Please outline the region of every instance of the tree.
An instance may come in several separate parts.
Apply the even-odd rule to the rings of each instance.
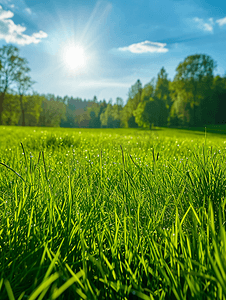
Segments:
[[[113,120],[112,115],[112,104],[110,103],[108,103],[106,108],[102,114],[100,116],[101,126],[104,127],[111,127],[111,124]]]
[[[119,97],[117,97],[116,100],[116,104],[113,105],[112,114],[114,122],[114,126],[115,128],[119,128],[121,125],[121,118],[123,107],[123,99]]]
[[[31,94],[33,95],[25,95],[23,98],[23,103],[24,115],[22,114],[20,119],[18,123],[22,125],[23,119],[26,120],[26,126],[37,126],[39,122],[40,116],[42,109],[42,103],[44,99],[44,97],[36,93]]]
[[[159,122],[159,115],[160,111],[159,107],[158,102],[152,98],[148,101],[140,102],[137,108],[134,112],[134,115],[137,123],[140,127],[147,128],[152,128],[153,125],[159,125],[158,120]]]
[[[19,58],[18,61],[18,70],[16,74],[15,75],[14,79],[17,86],[18,91],[22,117],[22,126],[25,126],[25,110],[23,101],[23,97],[25,94],[32,86],[35,82],[31,80],[31,77],[27,74],[30,72],[30,68],[26,65],[28,64],[27,60],[23,58]]]
[[[161,107],[161,111],[159,121],[159,126],[163,126],[167,125],[168,117],[169,119],[170,110],[172,105],[172,101],[170,95],[170,91],[169,87],[170,81],[168,80],[166,71],[163,66],[158,74],[157,79],[154,96],[155,100],[159,102],[159,106]]]
[[[197,55],[192,55],[187,57],[183,62],[179,64],[176,70],[175,80],[186,80],[184,81],[191,79],[196,81],[200,81],[204,78],[212,78],[213,76],[213,72],[217,65],[216,64],[210,56],[202,54],[195,54]]]
[[[133,114],[135,118],[136,123],[141,127],[147,128],[151,128],[152,124],[156,124],[157,122],[156,123],[158,116],[158,111],[157,109],[158,105],[154,99],[154,80],[151,81],[151,82],[145,85],[142,91],[141,96],[141,100],[137,107],[133,112]]]
[[[139,79],[138,79],[134,85],[133,84],[129,90],[128,94],[128,98],[129,97],[127,102],[123,109],[121,117],[122,118],[121,120],[124,127],[137,127],[137,124],[134,117],[133,112],[137,107],[141,100],[142,89],[142,85]]]
[[[5,99],[6,94],[14,82],[15,78],[15,74],[19,71],[20,64],[19,49],[15,47],[12,45],[8,45],[1,48],[0,49],[0,77],[1,81],[0,92],[0,125],[2,125],[3,104]]]
[[[65,119],[66,109],[66,105],[61,101],[56,101],[58,100],[54,97],[49,100],[45,97],[43,97],[42,100],[42,109],[40,114],[39,123],[40,126],[57,127],[59,127],[62,119]]]
[[[112,104],[113,103],[109,102],[106,107],[100,115],[101,127],[114,128],[119,128],[121,120],[120,120],[122,108],[121,103],[122,105],[122,99],[118,97],[116,100],[116,104],[112,105]]]
[[[139,78],[134,85],[133,84],[129,90],[128,95],[128,96],[131,100],[132,99],[138,94],[142,95],[141,94],[142,90],[142,84]]]
[[[19,97],[20,96],[7,93],[5,96],[5,99],[3,105],[2,124],[5,125],[17,125],[19,121],[20,115],[19,101]]]
[[[121,97],[117,97],[116,100],[116,104],[120,107],[122,108],[123,106],[123,99]]]
[[[101,127],[100,114],[101,107],[101,103],[99,102],[98,101],[96,96],[95,95],[93,99],[90,103],[90,105],[87,109],[88,112],[90,117],[89,124],[89,128],[99,128]]]
[[[205,106],[205,98],[210,94],[213,80],[213,72],[216,67],[216,64],[211,57],[203,54],[198,54],[196,55],[188,56],[183,62],[179,64],[176,70],[176,74],[174,80],[171,85],[171,94],[173,102],[172,112],[178,116],[182,119],[183,123],[191,125],[195,125],[203,121],[200,118],[200,108],[199,110],[196,108]]]
[[[225,124],[226,122],[226,111],[225,113],[226,105],[226,75],[223,77],[222,77],[218,75],[214,79],[213,85],[212,104],[210,108],[212,113],[214,113],[215,111],[214,118],[214,123],[217,124]]]

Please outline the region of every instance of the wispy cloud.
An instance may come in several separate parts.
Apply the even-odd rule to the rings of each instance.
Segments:
[[[46,32],[40,31],[29,36],[23,33],[26,31],[26,27],[22,26],[19,23],[18,25],[14,23],[12,19],[14,15],[13,12],[4,10],[0,4],[0,39],[4,40],[8,43],[13,43],[21,45],[26,45],[34,43],[34,44],[38,44],[41,40],[42,38],[46,38],[48,36]]]
[[[192,20],[195,22],[196,22],[199,29],[210,32],[213,32],[213,28],[214,24],[213,18],[209,18],[206,23],[203,19],[196,17]]]
[[[165,49],[166,43],[162,43],[147,41],[145,41],[143,42],[132,44],[126,47],[118,48],[119,51],[128,51],[132,53],[140,54],[145,53],[164,53],[168,52],[168,49],[166,47]]]
[[[30,7],[29,9],[25,1],[26,0],[18,0],[14,1],[10,0],[0,0],[1,4],[4,8],[4,9],[8,8],[9,9],[13,9],[11,10],[16,11],[20,13],[20,14],[24,14],[25,11],[27,13],[30,14],[32,13]],[[11,3],[14,2],[16,3]]]
[[[30,16],[32,13],[31,9],[27,7],[26,9],[25,7],[25,10]]]
[[[222,18],[215,21],[217,22],[219,26],[222,26],[226,24],[226,17]]]

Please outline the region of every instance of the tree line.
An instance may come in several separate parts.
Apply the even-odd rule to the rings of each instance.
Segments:
[[[11,45],[0,47],[0,125],[8,125],[66,127],[102,128],[137,127],[150,128],[154,126],[201,126],[209,124],[221,124],[226,123],[226,76],[213,76],[217,65],[210,56],[202,54],[188,56],[176,67],[176,75],[171,82],[163,66],[156,77],[143,86],[139,79],[129,88],[127,101],[124,106],[122,98],[118,97],[113,104],[111,98],[107,103],[104,99],[99,102],[96,96],[89,100],[65,96],[61,97],[52,94],[42,95],[31,91],[34,82],[29,75],[30,70],[27,60],[19,56],[19,49]]]

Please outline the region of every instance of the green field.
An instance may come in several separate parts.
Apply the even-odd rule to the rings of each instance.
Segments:
[[[82,129],[1,127],[0,135],[0,299],[88,299],[226,299],[226,232],[225,228],[226,162],[226,136],[224,127],[219,128],[199,129],[202,131],[157,128],[153,131],[133,129]]]

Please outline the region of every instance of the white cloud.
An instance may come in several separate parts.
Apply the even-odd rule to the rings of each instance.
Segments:
[[[32,34],[31,36],[24,34],[24,31],[26,31],[26,27],[22,26],[19,23],[18,25],[14,23],[11,19],[14,15],[11,11],[5,11],[0,4],[0,39],[4,40],[8,43],[13,43],[21,45],[27,45],[32,43],[37,44],[41,41],[42,38],[46,38],[48,36],[45,32],[41,31]]]
[[[222,26],[226,24],[226,17],[224,17],[224,18],[216,20],[216,22],[220,25],[218,26]]]
[[[148,41],[144,41],[144,42],[137,43],[135,44],[131,44],[131,45],[126,47],[118,48],[118,50],[123,51],[128,51],[132,53],[140,54],[145,53],[164,53],[168,52],[168,49],[166,47],[165,49],[166,43],[161,43]]]
[[[31,9],[29,8],[25,8],[25,11],[29,14],[31,15],[32,13]]]
[[[44,32],[40,30],[38,33],[34,33],[32,36],[38,39],[44,38],[48,37],[47,33]]]
[[[213,32],[213,28],[214,24],[213,18],[209,18],[207,22],[206,23],[203,19],[196,17],[193,20],[196,22],[199,28],[205,31],[212,32]]]
[[[27,0],[0,0],[0,5],[1,5],[5,8],[3,9],[8,9],[12,10],[12,11],[17,13],[17,15],[22,15],[23,17],[24,13],[26,15],[35,15],[31,9],[27,6],[26,1]],[[15,2],[15,4],[13,3],[11,2]]]
[[[9,19],[7,18],[11,18],[15,15],[10,11],[7,11],[3,10],[2,6],[0,6],[0,20]]]

